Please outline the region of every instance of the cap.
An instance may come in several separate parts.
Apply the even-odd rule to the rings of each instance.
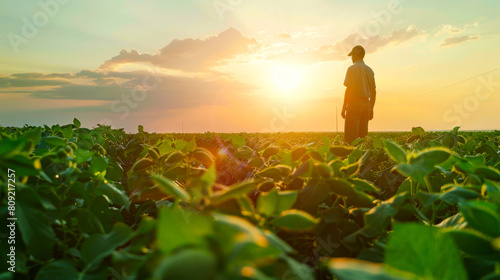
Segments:
[[[363,47],[360,45],[358,45],[354,47],[353,48],[349,54],[347,55],[350,56],[351,56],[355,54],[359,54],[359,55],[363,56],[365,55],[365,51]]]

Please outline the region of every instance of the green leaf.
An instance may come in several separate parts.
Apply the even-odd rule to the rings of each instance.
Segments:
[[[97,196],[93,201],[89,209],[99,220],[105,232],[106,233],[110,233],[113,228],[113,223],[114,223],[112,210],[107,199],[104,198],[104,196]]]
[[[29,139],[34,143],[32,144],[38,145],[41,141],[41,136],[42,128],[39,127],[32,130],[26,131],[24,134],[25,137]]]
[[[25,148],[28,143],[27,139],[26,138],[14,139],[9,138],[5,138],[0,140],[0,156],[6,158],[18,153],[19,152],[23,149]]]
[[[428,207],[434,203],[439,198],[439,194],[435,194],[424,192],[418,191],[417,194],[418,201],[425,207]]]
[[[50,280],[59,279],[76,280],[80,279],[80,275],[78,271],[75,267],[70,261],[64,260],[59,260],[46,265],[39,270],[36,276],[35,280]]]
[[[96,175],[97,173],[101,173],[105,171],[108,165],[107,159],[101,156],[97,156],[97,157],[92,158],[89,170],[92,173],[90,174]]]
[[[261,193],[257,201],[257,208],[258,212],[267,216],[277,215],[282,212],[291,208],[295,202],[297,198],[297,191],[287,191],[279,192],[274,188],[267,193]]]
[[[332,139],[327,137],[322,137],[321,140],[322,141],[324,145],[321,147],[325,147],[329,148],[330,147],[332,143]]]
[[[284,165],[289,167],[292,168],[294,164],[292,160],[292,152],[290,151],[282,150],[278,153],[277,157],[281,157],[281,165]],[[289,143],[284,143],[287,144]]]
[[[365,139],[367,138],[358,138],[354,140],[349,144],[355,147],[356,146],[357,146],[361,143],[367,140]]]
[[[82,271],[80,275],[80,279],[83,280],[99,280],[108,278],[110,269],[107,264],[104,264],[100,266],[95,270],[91,271],[87,270]],[[115,252],[113,255],[117,255]]]
[[[441,222],[441,223],[435,226],[445,228],[459,229],[464,228],[467,224],[462,216],[460,212],[450,217],[449,217]]]
[[[416,135],[423,136],[425,134],[425,130],[421,127],[413,127],[412,129],[412,133]]]
[[[231,259],[231,265],[235,266],[249,264],[253,263],[257,263],[268,260],[274,260],[280,257],[283,253],[278,249],[271,246],[262,246],[259,244],[252,242],[237,242],[230,248],[229,257],[227,258]],[[264,237],[262,240],[266,240]]]
[[[111,181],[120,182],[124,176],[124,171],[122,167],[118,163],[113,160],[108,160],[108,166],[106,170],[106,174],[105,178]]]
[[[182,209],[179,209],[174,206],[170,208],[160,208],[159,213],[157,232],[158,248],[167,254],[180,247],[188,245],[202,245],[206,244],[205,237],[213,232],[210,218],[199,214]]]
[[[246,145],[246,142],[244,137],[236,135],[235,135],[231,137],[231,141],[233,145],[236,149],[239,149]]]
[[[62,128],[63,137],[67,139],[68,139],[72,138],[73,134],[73,129],[71,125],[66,126],[63,130]]]
[[[488,202],[482,201],[468,201],[466,202],[460,202],[459,207],[460,211],[470,227],[477,230],[486,235],[493,237],[500,237],[500,216],[499,207],[496,205]]]
[[[217,266],[217,259],[211,252],[194,248],[190,248],[181,251],[175,255],[167,256],[162,260],[154,272],[154,279],[173,279],[186,280],[190,279],[209,280],[216,278]]]
[[[479,193],[470,190],[460,185],[453,185],[449,184],[442,187],[442,189],[451,188],[446,191],[438,194],[417,191],[417,197],[424,207],[428,207],[434,203],[435,201],[440,200],[445,202],[451,205],[455,205],[460,202],[470,200],[479,197]]]
[[[385,203],[373,208],[368,212],[364,216],[365,227],[363,231],[364,235],[368,237],[374,237],[387,231],[387,228],[391,222],[392,217],[393,217],[397,214],[398,210],[391,205],[392,204]]]
[[[90,235],[98,233],[104,233],[104,229],[101,223],[94,213],[87,209],[83,209],[81,208],[76,210],[76,215],[75,215],[77,220],[79,229],[81,233],[84,233]]]
[[[94,145],[94,141],[93,137],[89,134],[80,132],[78,135],[79,140],[77,144],[78,144],[79,147],[90,150],[93,146]]]
[[[463,158],[466,160],[471,163],[475,166],[477,167],[484,166],[485,164],[485,160],[484,155],[480,154],[476,155],[467,155]]]
[[[375,138],[377,137],[373,138],[373,146],[375,149],[384,148],[384,146],[382,140],[383,139]]]
[[[152,177],[159,185],[161,190],[166,194],[174,196],[174,197],[185,201],[189,201],[191,198],[187,191],[183,189],[183,188],[176,183],[171,180],[158,175],[152,175]]]
[[[241,196],[235,198],[240,206],[241,210],[241,213],[246,216],[247,215],[253,215],[255,212],[255,210],[253,202],[249,197],[245,195],[241,195]]]
[[[389,239],[386,249],[386,253],[384,262],[388,265],[402,271],[406,271],[427,279],[447,279],[466,280],[467,278],[458,249],[452,240],[447,235],[435,228],[420,224],[406,223],[404,224],[394,224],[394,230]],[[452,269],[442,269],[444,268],[454,268]]]
[[[476,167],[475,174],[483,178],[494,181],[500,182],[500,172],[493,168],[489,167]]]
[[[172,141],[168,140],[165,140],[160,143],[162,144],[159,144],[158,148],[160,152],[160,155],[168,154],[169,153],[175,150],[174,149],[172,146]]]
[[[214,164],[209,169],[204,172],[200,177],[193,177],[189,182],[186,188],[190,196],[187,198],[194,201],[198,201],[204,197],[212,197],[213,190],[213,186],[216,180],[217,175]]]
[[[316,219],[309,214],[299,210],[293,209],[284,211],[277,217],[270,222],[271,224],[290,230],[307,230],[312,228],[318,223],[317,219]]]
[[[479,197],[479,193],[470,190],[463,187],[463,186],[458,185],[453,187],[447,191],[439,195],[439,199],[449,204],[454,205],[455,205],[460,202],[474,199],[478,197]]]
[[[193,152],[196,148],[196,141],[194,136],[191,141],[186,145],[185,150],[187,152]]]
[[[234,216],[222,214],[215,213],[213,214],[214,220],[214,227],[218,235],[221,239],[229,247],[225,248],[232,251],[235,244],[250,243],[255,243],[261,247],[267,247],[269,244],[268,238],[262,233],[264,232],[246,220],[242,218]]]
[[[292,158],[292,161],[296,161],[302,157],[307,151],[308,150],[304,147],[299,147],[295,149],[294,149],[291,154]]]
[[[78,119],[74,118],[73,123],[75,127],[76,129],[77,127],[77,129],[81,127],[81,123]]]
[[[292,176],[294,177],[298,177],[305,178],[311,177],[314,169],[314,163],[312,159],[308,159],[308,160],[302,163],[294,172]]]
[[[251,148],[247,146],[243,146],[236,152],[235,156],[236,158],[245,159],[250,159],[253,157],[254,153],[254,152]]]
[[[356,191],[356,195],[347,197],[347,201],[348,205],[350,205],[358,207],[363,207],[370,208],[374,206],[373,200],[374,199],[363,192]]]
[[[500,205],[500,184],[492,181],[487,180],[486,179],[482,188],[483,193],[486,192],[488,200],[489,201],[494,203],[498,205]]]
[[[334,147],[330,147],[330,153],[338,157],[345,157],[349,155],[355,148],[354,147],[342,146],[332,146]]]
[[[46,260],[52,257],[52,254],[55,241],[55,234],[47,218],[47,215],[44,210],[37,193],[31,187],[20,185],[16,185],[16,221],[18,225],[24,241],[26,245],[28,253],[33,255],[37,259]]]
[[[49,136],[45,138],[44,139],[45,143],[46,143],[52,148],[61,146],[65,146],[67,141],[62,138],[55,136]]]
[[[279,147],[274,146],[270,146],[272,147],[269,147],[265,150],[264,151],[262,156],[265,158],[268,158],[272,156],[277,154],[279,151]]]
[[[293,275],[290,279],[289,275],[283,274],[283,277],[280,279],[287,279],[308,280],[313,280],[315,279],[314,274],[311,268],[306,263],[300,262],[299,262],[293,258],[287,255],[282,255],[281,259],[284,259],[287,263],[290,269],[291,274]]]
[[[281,178],[282,177],[281,170],[275,166],[271,166],[264,169],[255,175],[257,175],[263,177],[265,177],[277,180]]]
[[[449,150],[444,148],[429,148],[417,154],[412,156],[412,158],[410,158],[410,163],[412,163],[412,160],[418,161],[423,160],[428,160],[432,162],[435,165],[445,162],[451,156],[452,152],[452,151]]]
[[[425,182],[424,177],[430,174],[434,169],[435,164],[434,164],[432,160],[425,159],[421,159],[416,162],[414,162],[410,164],[401,164],[397,166],[397,170],[403,174],[403,175],[414,178],[416,180],[423,185],[425,185]]]
[[[285,253],[289,253],[289,254],[294,252],[294,250],[289,244],[284,241],[274,233],[273,232],[268,230],[263,230],[262,233],[267,239],[269,241],[269,245],[272,247],[277,248],[281,251]]]
[[[317,182],[310,181],[299,191],[297,205],[300,205],[300,209],[308,211],[315,211],[319,205],[329,198],[330,189],[330,185],[324,182],[320,182],[316,183]]]
[[[493,260],[500,261],[500,256],[499,252],[494,249],[492,245],[493,238],[484,235],[474,230],[466,229],[460,230],[448,230],[447,233],[452,237],[459,249],[470,255],[474,256]]]
[[[350,177],[355,175],[359,172],[360,166],[360,162],[358,161],[355,162],[347,166],[341,167],[340,171],[345,173],[346,175]]]
[[[248,165],[252,167],[259,168],[264,165],[264,160],[260,157],[254,157],[256,158],[252,158],[248,163]]]
[[[367,181],[362,179],[355,178],[351,180],[354,185],[354,187],[358,189],[358,190],[372,192],[378,193],[381,191],[378,187],[371,183]]]
[[[113,228],[111,232],[107,234],[97,234],[93,235],[85,240],[82,245],[81,252],[82,258],[86,264],[90,271],[96,269],[103,259],[111,254],[117,248],[123,245],[130,240],[133,235],[132,229],[125,224],[121,223],[116,223]]]
[[[157,222],[157,220],[152,217],[144,215],[137,229],[134,234],[136,236],[148,233],[153,231],[156,230]]]
[[[332,258],[328,264],[328,267],[331,272],[340,279],[350,279],[379,280],[390,280],[413,279],[417,279],[416,275],[406,272],[397,271],[389,266],[383,264],[373,263],[366,261],[348,258]]]
[[[7,167],[16,171],[16,177],[21,177],[34,175],[38,174],[41,167],[41,163],[39,159],[35,159],[29,158],[22,154],[18,154],[6,159],[0,160],[0,164],[6,171]]]
[[[385,149],[390,157],[398,164],[403,163],[407,163],[407,155],[406,153],[401,147],[394,143],[390,141],[386,140],[384,140],[384,145]]]
[[[203,148],[195,148],[193,152],[193,157],[198,161],[204,165],[206,167],[212,166],[214,162],[214,158],[212,154],[207,150]]]
[[[217,177],[217,172],[215,166],[212,166],[206,170],[202,175],[200,178],[201,181],[206,184],[207,187],[211,187],[215,184]]]
[[[331,190],[338,195],[350,197],[357,196],[357,192],[349,182],[343,179],[337,178],[331,178],[327,180],[327,182],[330,186]]]
[[[246,182],[238,183],[229,187],[229,189],[216,193],[212,200],[214,203],[226,200],[237,197],[243,195],[245,195],[254,190],[257,184],[257,182],[251,181],[250,182]]]
[[[142,158],[135,162],[135,163],[131,169],[130,168],[130,172],[140,172],[145,170],[150,167],[154,164],[153,161],[147,158]]]
[[[101,182],[99,186],[99,190],[100,190],[102,194],[106,195],[112,202],[112,203],[117,205],[124,206],[127,210],[128,212],[130,204],[130,201],[125,191],[119,189],[114,185],[110,183],[107,183]]]
[[[87,161],[91,159],[95,152],[93,151],[89,151],[83,148],[79,148],[81,149],[74,150],[75,162],[78,164],[80,164]]]

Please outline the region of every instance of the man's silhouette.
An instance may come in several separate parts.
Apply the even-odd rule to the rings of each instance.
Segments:
[[[376,98],[376,88],[375,84],[374,73],[372,69],[364,63],[363,59],[365,55],[365,51],[363,47],[358,45],[347,55],[351,57],[353,64],[348,68],[344,83],[346,87],[345,95],[341,115],[345,119],[344,138],[346,142],[350,144],[351,142],[359,137],[365,137],[368,132],[368,122],[373,119],[373,110]]]

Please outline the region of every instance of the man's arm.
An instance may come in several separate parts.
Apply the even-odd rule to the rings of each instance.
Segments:
[[[349,87],[347,87],[345,92],[343,106],[341,111],[341,115],[344,120],[346,116],[346,112],[347,106],[349,102],[349,95],[350,97],[349,91]]]
[[[370,120],[374,119],[373,118],[373,112],[376,99],[376,90],[374,87],[371,93],[370,102],[371,107],[370,116]]]

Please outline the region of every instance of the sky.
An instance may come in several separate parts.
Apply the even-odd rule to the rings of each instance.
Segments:
[[[343,121],[340,115],[345,88],[343,82],[347,68],[353,63],[347,55],[354,45],[362,45],[366,50],[365,63],[374,70],[377,87],[377,100],[369,127],[373,131],[404,131],[418,125],[427,130],[449,130],[458,125],[463,130],[497,130],[500,116],[500,23],[500,2],[496,0],[466,1],[462,0],[422,1],[408,0],[301,0],[196,0],[170,1],[150,0],[108,1],[46,0],[32,1],[4,0],[0,4],[0,125],[9,126],[66,124],[77,118],[88,128],[104,124],[134,132],[139,124],[150,132],[238,132],[343,131]]]

